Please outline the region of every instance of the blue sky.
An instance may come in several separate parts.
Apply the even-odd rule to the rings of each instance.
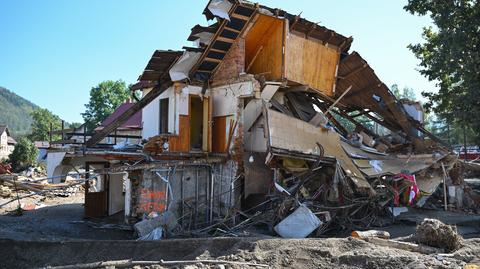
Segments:
[[[41,106],[47,108],[68,121],[82,122],[80,114],[88,101],[90,89],[101,81],[122,79],[128,83],[135,82],[155,49],[178,49],[191,43],[186,40],[194,24],[208,24],[201,12],[208,1],[190,0],[162,1],[156,0],[71,0],[67,1],[51,0],[1,0],[0,5],[0,85]],[[421,42],[421,28],[431,23],[429,18],[413,16],[403,10],[406,1],[362,0],[327,1],[321,0],[286,0],[282,1],[260,0],[261,4],[286,10],[296,15],[303,11],[302,16],[354,39],[352,49],[360,53],[374,69],[377,75],[389,86],[394,83],[414,88],[418,92],[435,90],[435,84],[428,81],[417,72],[418,61],[406,47],[410,43]]]

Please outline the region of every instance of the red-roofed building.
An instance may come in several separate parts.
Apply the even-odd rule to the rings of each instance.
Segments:
[[[101,143],[108,144],[117,144],[121,143],[130,144],[141,144],[141,139],[123,138],[118,136],[142,136],[142,111],[139,111],[117,128],[115,132],[110,134],[118,137],[107,137],[103,139]],[[100,131],[106,126],[107,126],[135,104],[129,101],[128,102],[123,103],[96,128],[95,127],[95,131]]]

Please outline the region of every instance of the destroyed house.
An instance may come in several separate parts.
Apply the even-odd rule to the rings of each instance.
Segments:
[[[90,137],[83,147],[61,156],[62,165],[83,165],[96,176],[96,189],[87,183],[85,206],[87,215],[100,216],[124,210],[127,220],[134,222],[152,214],[170,213],[183,231],[193,234],[203,227],[228,219],[232,223],[252,213],[276,194],[301,197],[313,204],[342,205],[347,197],[375,197],[385,190],[377,188],[383,181],[400,174],[416,175],[413,182],[405,183],[395,180],[402,191],[415,185],[420,189],[416,202],[423,203],[435,190],[442,180],[442,168],[453,169],[452,155],[423,126],[419,119],[411,116],[359,53],[349,51],[353,39],[288,12],[240,0],[211,0],[204,11],[206,19],[217,21],[209,26],[194,26],[188,40],[194,42],[195,47],[185,47],[181,50],[156,50],[131,91],[141,91],[143,97]],[[96,145],[138,112],[142,112],[142,128],[143,150],[134,152],[99,149]],[[387,134],[382,135],[365,125],[361,118],[385,129]]]

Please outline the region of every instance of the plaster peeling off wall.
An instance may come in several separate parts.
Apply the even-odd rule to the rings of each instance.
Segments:
[[[248,82],[243,82],[231,84],[213,88],[212,90],[213,100],[213,117],[218,117],[222,116],[235,115],[237,114],[237,110],[238,98],[250,97],[254,95],[254,88],[253,81],[246,81]]]

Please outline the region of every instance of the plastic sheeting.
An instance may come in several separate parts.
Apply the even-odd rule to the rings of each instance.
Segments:
[[[156,228],[152,231],[146,235],[139,238],[137,240],[141,241],[152,240],[159,240],[162,238],[163,234],[163,230],[161,227],[157,227],[159,228]]]
[[[209,5],[208,9],[213,15],[230,21],[229,12],[230,8],[231,10],[232,5],[229,1],[225,0],[212,0]]]
[[[169,75],[170,75],[172,81],[181,81],[181,80],[189,78],[189,73],[192,68],[196,63],[202,54],[198,52],[192,52],[186,51],[182,56],[174,65],[169,71]]]
[[[275,232],[284,238],[305,238],[315,230],[321,225],[322,225],[322,221],[312,213],[312,211],[302,204],[297,208],[294,212],[284,219],[274,227]]]

